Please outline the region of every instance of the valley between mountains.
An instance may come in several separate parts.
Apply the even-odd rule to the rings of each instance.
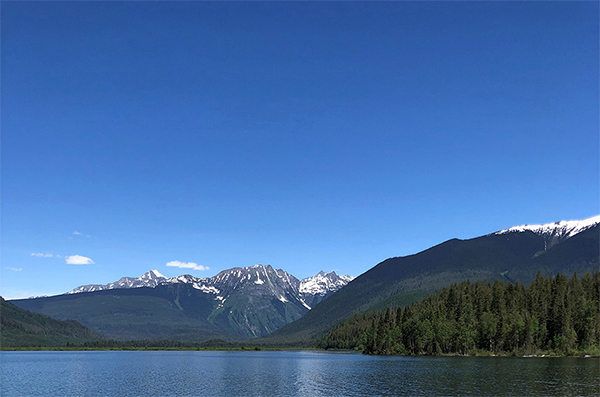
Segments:
[[[299,280],[283,270],[261,265],[228,269],[210,278],[197,278],[190,275],[168,278],[153,270],[137,278],[126,277],[107,285],[91,284],[78,287],[62,295],[9,301],[15,306],[60,320],[75,320],[102,337],[119,340],[164,339],[187,342],[202,342],[213,339],[232,341],[253,339],[253,343],[283,346],[311,346],[328,332],[354,314],[409,305],[444,287],[467,280],[499,280],[529,285],[539,273],[545,276],[582,274],[597,271],[600,266],[600,216],[578,221],[564,221],[541,225],[522,225],[467,240],[452,239],[413,255],[386,259],[356,278],[323,272],[307,279]]]

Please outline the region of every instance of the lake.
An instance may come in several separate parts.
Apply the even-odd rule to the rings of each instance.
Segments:
[[[308,351],[244,351],[228,352],[206,351],[103,351],[65,352],[0,352],[1,396],[285,396],[321,396],[474,395],[556,396],[573,395],[600,395],[600,359],[587,358],[425,357],[380,357],[351,354]]]

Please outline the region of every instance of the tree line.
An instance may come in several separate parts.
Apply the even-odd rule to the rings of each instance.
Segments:
[[[334,329],[318,342],[317,346],[323,348],[358,349],[367,354],[389,355],[400,354],[416,355],[471,354],[486,352],[501,354],[534,354],[542,352],[570,355],[589,352],[597,354],[600,350],[600,271],[593,274],[586,273],[580,280],[575,273],[570,279],[561,273],[553,277],[545,277],[538,273],[532,284],[526,287],[519,283],[510,283],[497,280],[492,283],[480,281],[474,283],[467,281],[445,288],[419,302],[406,307],[356,315]]]

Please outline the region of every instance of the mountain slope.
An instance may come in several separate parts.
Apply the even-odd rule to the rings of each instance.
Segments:
[[[213,307],[212,297],[187,285],[177,285],[152,288],[117,289],[31,299],[10,301],[21,308],[45,314],[57,319],[71,319],[76,320],[98,333],[107,338],[119,340],[146,339],[168,339],[197,342],[218,338],[228,338],[227,334],[206,320]]]
[[[564,236],[548,248],[548,227],[538,230],[508,230],[468,240],[453,239],[414,255],[387,259],[355,279],[314,308],[299,320],[283,327],[264,340],[270,342],[303,343],[313,340],[338,323],[353,314],[365,311],[387,299],[401,301],[406,304],[416,301],[425,294],[445,286],[465,280],[479,280],[506,279],[526,284],[532,281],[540,268],[545,275],[552,275],[558,272],[569,274],[575,271],[580,273],[596,270],[599,265],[599,235],[598,222],[586,220],[581,223],[590,223],[577,234]],[[563,225],[557,223],[554,231]]]
[[[280,269],[274,269],[270,265],[264,266],[257,265],[249,268],[236,268],[221,272],[211,279],[211,286],[220,292],[218,296],[220,302],[211,313],[209,320],[223,328],[229,327],[238,330],[238,335],[248,337],[260,336],[274,331],[282,326],[299,318],[310,309],[304,302],[298,291],[300,282],[294,277]]]
[[[27,346],[64,346],[68,344],[77,345],[86,342],[98,340],[102,338],[97,334],[73,320],[60,321],[41,314],[31,312],[18,307],[0,297],[0,346],[4,347]]]

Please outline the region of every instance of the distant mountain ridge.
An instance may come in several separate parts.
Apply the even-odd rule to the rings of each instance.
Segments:
[[[151,270],[138,278],[124,277],[115,282],[107,284],[96,284],[82,285],[66,293],[71,294],[116,289],[138,288],[145,287],[154,288],[159,285],[172,284],[189,284],[194,288],[209,294],[213,294],[217,300],[225,301],[233,291],[242,287],[246,284],[262,285],[267,280],[273,281],[271,290],[276,298],[284,302],[289,299],[297,300],[309,309],[330,294],[344,286],[354,278],[348,275],[338,276],[335,271],[328,273],[321,271],[314,276],[299,280],[295,277],[281,269],[275,269],[270,265],[255,265],[251,267],[237,267],[225,270],[210,278],[200,278],[187,274],[170,278],[166,277],[156,270]]]
[[[151,270],[138,278],[128,277],[123,277],[117,281],[107,284],[96,284],[82,285],[66,293],[71,294],[86,292],[92,292],[104,290],[116,289],[148,287],[152,288],[155,287],[168,279],[156,270]]]

